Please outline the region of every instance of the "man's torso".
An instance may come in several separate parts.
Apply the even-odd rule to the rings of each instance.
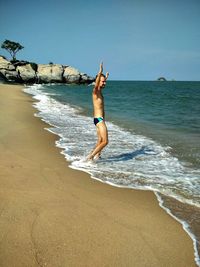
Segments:
[[[94,93],[94,91],[92,95],[93,100],[94,112],[94,117],[103,117],[104,119],[104,98],[101,92]]]

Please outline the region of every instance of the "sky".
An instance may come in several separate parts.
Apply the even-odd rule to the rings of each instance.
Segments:
[[[89,75],[95,76],[99,69],[99,63],[103,60],[105,72],[109,71],[111,80],[155,80],[160,77],[164,77],[168,80],[183,80],[200,81],[200,0],[123,0],[119,1],[105,0],[98,1],[94,0],[85,1],[77,0],[70,1],[66,0],[0,0],[0,44],[6,39],[18,42],[25,48],[17,53],[17,59],[30,61],[42,64],[54,63],[72,66]],[[0,54],[10,59],[9,53],[5,50],[0,48]]]

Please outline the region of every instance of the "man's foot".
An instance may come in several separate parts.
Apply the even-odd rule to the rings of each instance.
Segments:
[[[94,157],[90,154],[86,157],[86,161],[93,161]]]
[[[94,157],[92,154],[92,153],[88,155],[86,159],[86,161],[90,161],[97,160],[101,158],[101,153],[97,153]]]
[[[95,155],[93,159],[96,160],[100,159],[101,158],[101,154],[99,153]]]

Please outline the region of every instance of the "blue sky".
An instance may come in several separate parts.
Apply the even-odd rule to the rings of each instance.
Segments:
[[[26,0],[0,0],[0,43],[7,39],[21,43],[25,48],[16,55],[18,59],[28,60],[38,63],[46,63],[50,62],[73,66],[90,75],[94,76],[98,70],[99,61],[104,60],[105,71],[110,71],[110,80],[154,80],[161,76],[171,79],[180,80],[200,80],[200,0],[150,0],[128,0],[114,1],[104,0],[100,1],[62,0],[36,0],[32,1]],[[4,50],[0,48],[0,53],[10,59],[9,54]]]

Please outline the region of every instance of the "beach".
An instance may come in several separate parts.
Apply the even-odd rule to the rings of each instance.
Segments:
[[[22,91],[22,86],[6,85],[0,85],[0,105],[1,109],[0,118],[0,205],[0,266],[8,267],[29,266],[111,266],[159,266],[182,266],[196,266],[194,259],[194,250],[192,240],[183,229],[181,224],[168,215],[164,210],[159,207],[157,200],[153,192],[119,188],[108,185],[92,179],[87,173],[69,168],[64,156],[60,153],[61,149],[55,146],[55,142],[59,138],[46,130],[49,126],[38,118],[34,116],[33,99]]]

